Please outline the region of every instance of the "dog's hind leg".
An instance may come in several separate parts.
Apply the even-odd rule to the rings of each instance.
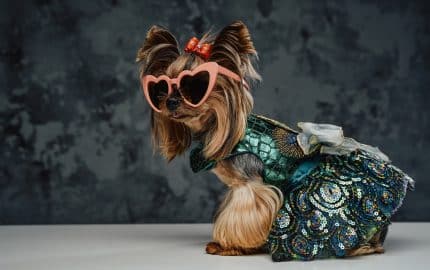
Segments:
[[[371,246],[370,244],[366,244],[352,250],[348,251],[347,256],[350,257],[356,256],[373,254],[378,253],[383,253],[384,251],[382,247],[377,247]],[[381,249],[382,248],[382,251]]]
[[[374,254],[380,254],[385,252],[383,245],[384,242],[388,231],[388,226],[382,228],[370,239],[368,243],[357,248],[349,251],[347,255],[347,256],[351,257],[352,256],[356,256]]]
[[[370,239],[369,244],[374,248],[375,248],[376,253],[384,253],[385,251],[383,247],[384,242],[386,238],[388,231],[388,226],[386,226],[382,228]]]

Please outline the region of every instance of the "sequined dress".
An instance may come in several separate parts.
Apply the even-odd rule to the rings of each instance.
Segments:
[[[245,136],[236,146],[229,157],[246,153],[255,154],[264,163],[263,181],[280,189],[284,196],[284,204],[278,212],[267,239],[267,247],[274,261],[297,260],[311,260],[317,258],[340,257],[346,256],[346,252],[368,242],[375,233],[389,225],[391,217],[400,206],[405,196],[407,188],[413,186],[413,180],[390,162],[388,158],[376,148],[359,143],[352,139],[343,137],[342,129],[333,125],[306,123],[297,124],[303,131],[298,132],[279,122],[258,115],[249,115]],[[193,149],[190,156],[191,166],[194,172],[211,169],[217,164],[213,161],[204,160],[200,147]]]

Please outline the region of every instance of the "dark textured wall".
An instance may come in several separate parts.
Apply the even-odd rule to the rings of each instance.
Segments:
[[[259,65],[264,81],[254,92],[256,102],[255,111],[283,121],[293,126],[298,121],[328,122],[343,126],[346,134],[368,144],[377,145],[387,153],[395,163],[417,180],[416,191],[410,193],[395,220],[430,220],[430,181],[427,170],[430,162],[430,90],[430,44],[429,1],[228,1],[212,0],[200,2],[192,1],[40,1],[2,1],[0,5],[0,163],[0,224],[57,223],[196,222],[209,222],[225,189],[212,174],[206,173],[194,175],[190,170],[186,158],[180,158],[168,165],[158,156],[152,156],[149,134],[149,107],[143,100],[138,83],[135,53],[151,24],[160,24],[172,29],[182,46],[192,35],[198,35],[212,27],[216,30],[236,19],[244,20],[250,29],[261,59]]]

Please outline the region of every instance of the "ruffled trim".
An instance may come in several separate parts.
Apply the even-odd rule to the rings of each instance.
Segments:
[[[296,125],[302,130],[297,136],[298,143],[306,155],[309,154],[318,149],[322,154],[339,155],[345,155],[359,149],[368,153],[372,157],[381,161],[390,162],[390,160],[387,155],[380,151],[379,148],[364,144],[358,142],[352,138],[344,137],[342,128],[338,126],[330,124],[320,124],[309,122],[300,122]]]

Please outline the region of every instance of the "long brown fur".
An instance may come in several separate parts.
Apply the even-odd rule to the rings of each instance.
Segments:
[[[152,113],[152,136],[154,146],[169,160],[183,153],[189,146],[193,138],[202,141],[204,145],[203,153],[207,159],[222,160],[228,155],[243,136],[245,131],[247,117],[253,108],[253,99],[249,91],[242,84],[224,76],[218,76],[215,89],[204,105],[198,108],[190,108],[184,103],[176,110],[176,114],[185,115],[185,119],[175,120],[165,106],[165,102],[161,102],[162,113]],[[231,187],[217,213],[213,233],[216,250],[208,248],[208,252],[225,255],[254,253],[261,250],[267,236],[276,213],[281,206],[282,196],[281,192],[273,187],[264,185],[260,176],[250,179],[234,170],[227,161],[221,161],[214,171],[225,183]],[[144,43],[137,55],[137,60],[140,64],[140,76],[151,74],[157,76],[163,74],[174,77],[186,69],[192,69],[204,62],[201,58],[191,54],[185,54],[179,55],[177,43],[172,34],[162,27],[154,26],[149,30]],[[250,63],[257,55],[246,26],[241,22],[235,22],[225,28],[215,37],[209,34],[204,36],[201,42],[212,43],[213,47],[209,61],[214,61],[236,73],[250,83],[261,78]]]
[[[177,42],[173,35],[166,29],[160,26],[152,26],[147,34],[144,43],[137,53],[136,62],[140,63],[140,77],[149,74],[156,76],[166,73],[165,72],[179,56],[179,51]],[[152,141],[155,149],[158,149],[167,160],[172,160],[175,156],[183,153],[189,146],[191,142],[191,132],[185,124],[174,121],[165,115],[152,112],[151,118],[152,132]]]
[[[231,164],[227,161],[221,161],[214,170],[214,172],[220,180],[230,187],[215,217],[215,222],[213,232],[213,240],[219,245],[217,249],[211,252],[210,246],[214,247],[214,243],[209,243],[207,247],[208,253],[217,254],[232,255],[237,253],[248,254],[261,251],[261,246],[264,244],[271,227],[272,222],[283,201],[281,191],[273,186],[265,185],[260,177],[247,177],[232,169]]]
[[[239,158],[225,159],[244,135],[247,118],[253,108],[253,99],[249,90],[244,88],[242,84],[225,76],[218,75],[214,89],[205,103],[197,108],[193,108],[182,101],[173,113],[166,108],[166,97],[160,101],[161,113],[153,112],[151,117],[152,129],[152,140],[155,148],[169,161],[185,152],[194,140],[203,143],[203,153],[206,159],[219,161],[213,171],[229,189],[215,217],[213,232],[213,241],[206,246],[206,253],[222,255],[243,255],[260,253],[270,231],[272,223],[283,202],[281,190],[263,183],[261,173],[261,164],[251,156]],[[202,58],[190,53],[180,53],[176,39],[167,29],[154,25],[148,32],[142,47],[138,51],[136,60],[140,65],[140,77],[149,74],[156,76],[165,74],[173,79],[183,70],[191,70],[205,62]],[[257,56],[247,27],[241,22],[237,21],[224,28],[216,36],[205,34],[200,43],[212,43],[212,52],[208,61],[213,61],[237,74],[250,84],[261,79],[251,63]],[[374,243],[349,252],[351,256],[383,251],[380,240],[374,238]]]

